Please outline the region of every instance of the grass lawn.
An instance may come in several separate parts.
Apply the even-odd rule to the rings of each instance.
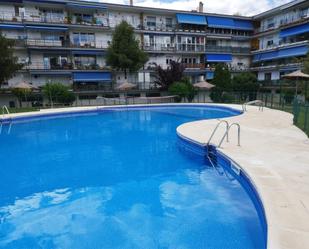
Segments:
[[[39,108],[33,107],[25,107],[21,108],[8,108],[10,113],[19,113],[26,112],[39,111]]]

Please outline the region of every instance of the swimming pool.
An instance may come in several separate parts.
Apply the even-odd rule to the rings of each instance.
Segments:
[[[16,120],[12,126],[4,125],[0,137],[0,160],[1,164],[0,199],[0,247],[9,248],[244,248],[266,248],[265,230],[258,206],[251,192],[245,187],[246,183],[227,170],[224,174],[220,174],[201,156],[186,152],[176,135],[176,127],[185,122],[208,118],[221,118],[240,114],[232,109],[210,106],[161,106],[153,107],[113,108],[84,113],[42,117],[32,119]]]

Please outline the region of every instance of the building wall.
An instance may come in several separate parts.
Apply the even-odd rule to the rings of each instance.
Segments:
[[[242,37],[242,39],[237,39],[228,32],[225,35],[224,32],[218,36],[200,31],[185,31],[181,33],[167,33],[166,22],[167,18],[171,18],[173,27],[177,24],[176,15],[177,12],[166,11],[166,14],[159,14],[152,10],[147,9],[143,10],[138,10],[133,7],[129,10],[121,10],[111,7],[106,10],[102,9],[91,10],[87,11],[74,9],[68,10],[58,5],[54,7],[50,5],[44,7],[41,2],[37,4],[30,2],[26,2],[24,8],[19,8],[20,13],[24,13],[25,18],[29,21],[34,21],[39,23],[31,23],[38,26],[42,22],[40,15],[43,9],[61,9],[65,17],[69,11],[71,14],[84,12],[93,14],[104,26],[110,26],[110,30],[103,28],[94,28],[86,25],[74,28],[68,24],[69,30],[67,33],[72,44],[73,42],[73,32],[90,33],[95,33],[95,41],[97,48],[106,50],[109,43],[112,39],[112,31],[121,21],[125,20],[136,29],[136,38],[145,46],[151,44],[149,36],[153,36],[154,48],[148,48],[149,60],[144,67],[147,69],[155,64],[160,65],[164,68],[167,68],[170,60],[182,61],[183,63],[194,64],[205,63],[204,58],[204,54],[208,52],[207,46],[213,44],[212,41],[216,41],[216,47],[246,48],[250,48],[251,44],[251,37]],[[280,44],[279,31],[278,27],[283,24],[300,19],[303,15],[309,15],[309,5],[307,9],[291,8],[273,16],[259,19],[261,25],[261,29],[255,31],[271,30],[276,30],[271,34],[259,35],[259,49],[265,49],[275,47]],[[30,81],[37,85],[43,85],[51,79],[67,84],[71,84],[72,80],[70,76],[60,76],[53,73],[46,77],[46,73],[22,71],[9,81],[9,84],[15,84],[20,80]],[[31,61],[32,65],[38,64],[43,66],[44,62],[44,55],[50,53],[57,54],[56,50],[45,48],[39,49],[26,48],[16,50],[16,56],[23,62]],[[43,39],[48,31],[38,31],[28,29],[25,35],[24,30],[4,30],[3,32],[7,37],[17,39],[25,38],[29,39],[38,40]],[[232,69],[237,71],[242,70],[249,69],[251,65],[251,58],[250,54],[233,52],[232,57],[232,62],[228,63]],[[206,49],[202,51],[176,50],[178,43],[193,45],[194,38],[199,47],[205,45]],[[139,82],[147,78],[146,82],[152,81],[149,71],[145,77],[144,70],[139,72],[130,76],[129,80]],[[15,15],[15,7],[8,3],[6,4],[1,3],[0,20],[3,13],[10,15]],[[105,57],[98,54],[96,62],[100,67],[106,67]],[[69,47],[58,52],[58,54],[67,54],[70,59],[72,50],[76,48]],[[114,78],[117,83],[125,81],[123,73],[117,73]],[[279,70],[273,70],[270,78],[275,80],[280,78]],[[265,80],[265,72],[259,69],[257,72],[259,80]],[[155,27],[147,25],[149,18],[155,18]],[[51,31],[50,34],[66,36],[66,32]],[[175,50],[170,51],[171,46],[175,46]],[[220,52],[219,53],[230,53],[232,52]]]

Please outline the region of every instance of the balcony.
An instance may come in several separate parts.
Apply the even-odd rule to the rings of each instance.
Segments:
[[[205,69],[205,64],[203,63],[182,63],[182,65],[183,65],[185,69],[198,69],[202,70]]]
[[[177,49],[177,51],[190,52],[205,52],[205,50],[206,46],[204,44],[194,43],[178,43],[176,47]]]
[[[52,64],[49,62],[42,62],[38,61],[36,62],[31,62],[31,64],[29,64],[25,65],[23,69],[30,70],[102,70],[106,69],[106,68],[97,64],[75,64],[71,62],[63,63],[61,65],[59,64]]]
[[[27,39],[26,41],[26,45],[31,47],[63,47],[63,41],[59,40],[41,40]]]
[[[73,69],[73,65],[72,63],[68,63],[60,65],[59,64],[53,65],[47,62],[46,63],[42,62],[32,62],[29,64],[25,65],[23,69],[32,70],[71,70]]]
[[[139,25],[138,24],[139,29],[151,31],[174,31],[176,27],[175,25],[158,24],[156,23],[152,24],[146,23],[146,24],[141,26]]]
[[[155,44],[145,43],[143,47],[144,50],[147,51],[161,51],[163,52],[168,51],[175,51],[176,47],[175,44]]]
[[[14,15],[16,14],[4,12],[0,12],[0,21],[6,21],[17,22],[21,22],[22,20],[23,19],[19,16]]]
[[[274,44],[265,48],[251,51],[251,52],[255,53],[260,52],[265,52],[274,50],[283,48],[287,47],[291,47],[303,45],[309,44],[309,40],[303,40],[305,41],[300,41],[292,43],[285,43],[278,45],[279,44]]]
[[[223,46],[215,46],[207,45],[206,47],[206,51],[209,52],[214,52],[231,53],[239,53],[250,54],[250,47],[241,47]]]
[[[70,44],[70,47],[77,48],[93,48],[104,49],[108,48],[108,44],[104,43],[106,42],[98,41],[90,41],[92,42],[88,41],[89,42],[84,41],[86,42],[74,42]]]
[[[44,48],[57,47],[76,48],[82,48],[101,49],[106,49],[109,45],[104,42],[100,41],[86,42],[80,42],[76,43],[68,41],[58,40],[53,40],[35,39],[28,39],[24,40],[17,40],[19,45],[25,45],[29,47],[46,47]]]

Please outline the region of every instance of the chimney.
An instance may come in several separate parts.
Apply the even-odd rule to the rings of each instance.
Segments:
[[[202,3],[200,0],[199,5],[198,11],[201,13],[203,13],[203,1]]]
[[[130,6],[133,6],[133,0],[130,0]]]

